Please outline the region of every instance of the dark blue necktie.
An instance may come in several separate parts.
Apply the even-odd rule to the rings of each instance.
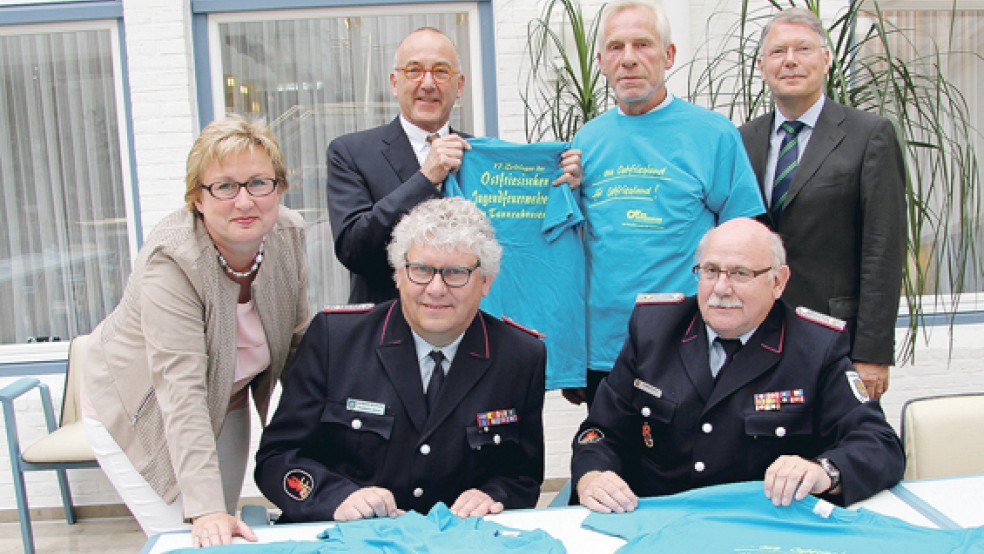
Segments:
[[[431,375],[426,393],[427,406],[428,410],[428,414],[432,412],[436,403],[440,389],[445,379],[445,374],[443,368],[443,362],[446,358],[440,350],[432,350],[428,355],[434,360],[434,369]]]
[[[790,185],[798,165],[798,134],[806,124],[800,121],[786,121],[781,124],[781,128],[785,133],[781,143],[773,184],[770,210],[774,221],[778,223],[781,212],[785,204]]]
[[[713,377],[717,378],[731,362],[735,354],[742,346],[740,339],[726,339],[718,337],[714,340],[721,345],[725,353],[725,358],[722,364],[716,371],[712,369],[712,373]]]

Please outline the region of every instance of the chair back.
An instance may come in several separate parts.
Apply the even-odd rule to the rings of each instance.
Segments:
[[[81,372],[86,364],[87,351],[90,335],[78,335],[72,339],[70,344],[66,374],[66,380],[61,412],[60,426],[62,427],[81,420],[80,389]]]
[[[918,398],[907,401],[902,409],[902,437],[906,458],[905,480],[947,477],[961,475],[984,474],[984,392],[977,393]]]

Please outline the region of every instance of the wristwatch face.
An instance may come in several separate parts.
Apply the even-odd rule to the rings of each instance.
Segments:
[[[826,458],[820,458],[818,461],[823,469],[828,475],[831,480],[831,489],[835,488],[840,483],[840,472],[830,460]]]

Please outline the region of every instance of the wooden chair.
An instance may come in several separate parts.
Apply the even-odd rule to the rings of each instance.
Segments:
[[[907,401],[902,408],[901,434],[906,457],[905,480],[946,477],[961,475],[984,474],[984,392],[918,398]]]
[[[49,387],[35,378],[22,378],[0,390],[0,400],[2,407],[24,550],[27,554],[33,554],[35,550],[24,473],[30,471],[56,470],[67,522],[72,525],[76,522],[66,469],[97,468],[98,464],[82,427],[79,402],[79,388],[80,372],[84,364],[84,346],[90,336],[82,335],[72,339],[67,366],[65,386],[60,419],[55,421]],[[40,394],[48,435],[21,451],[13,400],[36,388]]]

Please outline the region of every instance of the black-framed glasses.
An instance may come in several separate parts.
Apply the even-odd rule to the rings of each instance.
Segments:
[[[450,266],[441,268],[419,263],[407,262],[405,266],[408,278],[411,282],[422,285],[428,285],[433,279],[436,274],[440,274],[444,283],[447,287],[454,288],[463,287],[468,284],[471,275],[480,265],[480,260],[470,267],[456,266]]]
[[[220,181],[205,185],[201,185],[201,188],[205,189],[215,198],[221,200],[231,200],[238,196],[240,189],[245,188],[249,195],[255,197],[260,197],[267,196],[273,193],[277,188],[278,180],[274,178],[254,178],[244,182],[226,181]]]
[[[411,81],[421,81],[427,73],[430,73],[434,81],[440,83],[447,83],[459,72],[449,66],[440,64],[430,69],[425,69],[421,64],[409,64],[401,68],[395,68],[396,71],[402,72],[407,79]]]
[[[717,281],[721,274],[726,274],[729,280],[736,283],[747,283],[761,275],[772,270],[771,267],[757,270],[741,267],[727,269],[723,269],[713,265],[702,265],[699,264],[692,267],[692,271],[696,279],[708,281]]]

